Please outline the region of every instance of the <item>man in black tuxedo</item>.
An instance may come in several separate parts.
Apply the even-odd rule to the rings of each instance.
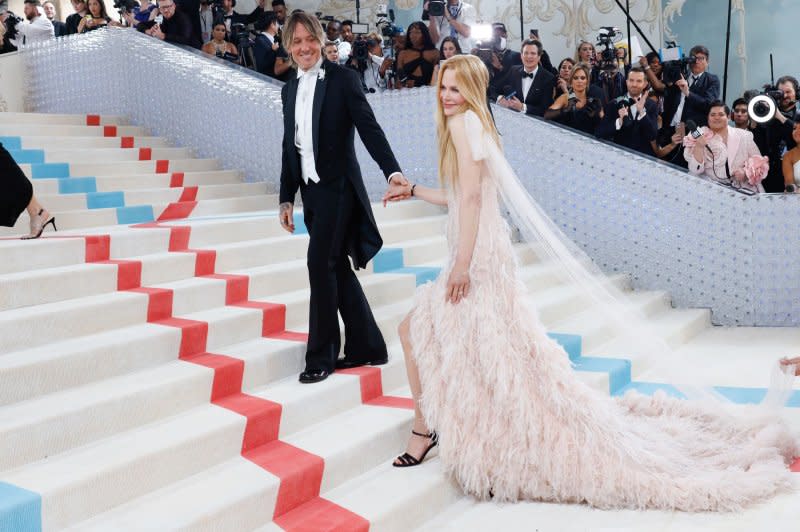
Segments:
[[[174,0],[158,0],[158,9],[163,18],[162,24],[156,24],[144,32],[163,41],[190,46],[197,48],[201,47],[199,39],[196,35],[190,19],[183,11],[178,10]]]
[[[541,42],[534,40],[527,40],[523,42],[521,50],[522,66],[512,66],[507,88],[515,93],[509,99],[507,93],[499,96],[498,102],[501,106],[531,115],[542,117],[547,109],[552,105],[555,83],[555,76],[539,65],[542,49]]]
[[[696,59],[691,66],[689,80],[682,77],[667,88],[665,94],[663,124],[675,127],[681,122],[685,123],[692,119],[698,126],[706,125],[708,112],[710,103],[720,99],[720,82],[718,77],[706,71],[709,63],[709,51],[705,46],[699,45],[691,48],[690,55]]]
[[[627,94],[608,103],[605,107],[603,119],[598,127],[597,135],[601,138],[611,140],[617,144],[637,151],[644,154],[654,156],[651,142],[656,139],[658,127],[657,122],[658,107],[657,103],[647,97],[648,93],[645,89],[647,85],[646,75],[643,69],[637,66],[630,69],[627,78]],[[627,105],[632,99],[634,105]]]
[[[299,187],[303,202],[304,221],[310,236],[307,257],[311,295],[306,367],[299,377],[300,382],[311,383],[324,380],[337,368],[384,364],[387,360],[386,346],[362,289],[350,265],[348,255],[356,268],[363,268],[383,245],[362,179],[354,148],[354,129],[358,129],[359,135],[370,154],[387,177],[391,191],[402,191],[407,182],[364,95],[358,75],[354,71],[323,60],[322,49],[325,37],[319,20],[303,11],[291,15],[284,27],[284,40],[292,60],[298,67],[297,75],[291,77],[282,90],[284,129],[279,216],[281,225],[289,232],[294,232],[293,203]],[[340,345],[337,309],[345,324],[345,359],[337,361]]]
[[[274,12],[266,12],[254,25],[254,29],[259,32],[252,47],[257,71],[263,74],[283,81],[287,81],[290,70],[288,55],[277,38],[278,22]]]

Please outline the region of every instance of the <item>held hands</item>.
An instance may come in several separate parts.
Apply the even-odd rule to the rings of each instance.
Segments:
[[[446,302],[457,304],[464,298],[468,296],[470,289],[471,283],[468,269],[460,266],[456,263],[448,278],[445,293]]]
[[[290,202],[284,202],[279,205],[279,220],[281,227],[285,230],[290,233],[294,233],[295,227],[293,220],[293,204]]]
[[[386,207],[387,202],[404,200],[410,198],[412,185],[403,174],[395,174],[390,179],[388,188],[382,199],[384,207]]]

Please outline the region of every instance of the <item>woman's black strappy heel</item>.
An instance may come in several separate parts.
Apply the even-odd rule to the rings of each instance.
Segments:
[[[420,465],[424,460],[431,449],[438,445],[438,434],[434,431],[427,434],[420,433],[413,430],[411,434],[422,437],[429,438],[431,442],[419,458],[413,456],[406,452],[402,455],[398,456],[396,460],[393,464],[394,467],[411,467]]]

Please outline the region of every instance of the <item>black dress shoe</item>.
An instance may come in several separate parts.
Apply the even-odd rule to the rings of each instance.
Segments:
[[[314,383],[322,381],[326,379],[330,374],[327,370],[306,370],[299,375],[299,381],[302,383]]]
[[[354,368],[364,366],[376,366],[386,364],[388,361],[388,357],[385,357],[381,359],[362,361],[351,361],[345,358],[343,359],[337,359],[335,366],[337,370]]]

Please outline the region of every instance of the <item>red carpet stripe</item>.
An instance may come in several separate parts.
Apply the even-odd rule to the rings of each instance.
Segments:
[[[168,173],[169,171],[169,160],[157,160],[156,162],[155,169],[155,173]]]
[[[101,121],[101,119],[100,115],[91,114],[87,114],[89,115],[86,115],[86,125],[89,126],[99,126]]]
[[[380,367],[360,367],[343,370],[338,370],[337,373],[359,376],[361,389],[361,397],[362,403],[366,405],[398,408],[405,409],[413,409],[413,400],[410,398],[383,395],[381,371]]]
[[[299,507],[275,519],[275,523],[288,532],[367,532],[370,525],[369,521],[327,500],[318,497]]]
[[[129,149],[134,147],[134,137],[130,136],[122,136],[124,137],[120,137],[120,147],[125,149]]]
[[[104,137],[116,137],[117,135],[117,126],[113,125],[105,125],[107,126],[102,126],[104,127],[103,134]]]
[[[149,147],[142,147],[140,148],[139,149],[139,153],[138,157],[139,161],[147,161],[152,159],[152,149]]]
[[[175,188],[179,187],[183,187],[184,179],[184,172],[175,172],[171,174],[170,187]]]

